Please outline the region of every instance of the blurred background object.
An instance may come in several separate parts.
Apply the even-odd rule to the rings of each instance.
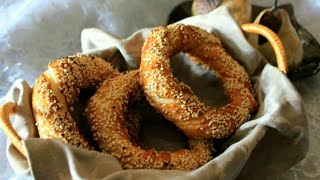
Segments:
[[[235,0],[195,0],[193,1],[187,1],[180,4],[170,13],[168,23],[170,24],[187,17],[207,13],[215,9],[220,6],[227,6],[239,25],[246,23],[252,22],[264,25],[274,31],[280,38],[285,48],[289,73],[288,76],[291,80],[294,80],[314,75],[320,71],[320,45],[318,40],[305,28],[300,24],[295,15],[294,5],[296,1],[281,1],[281,5],[278,5],[279,0],[275,0],[264,5],[265,1],[253,2],[255,1],[243,0],[239,1]],[[259,35],[246,33],[248,40],[266,59],[272,65],[276,66],[276,57],[270,44],[266,39]]]

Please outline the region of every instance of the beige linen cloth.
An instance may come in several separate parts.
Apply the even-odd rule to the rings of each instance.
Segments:
[[[93,151],[88,151],[67,145],[57,140],[40,139],[36,137],[36,129],[31,108],[31,89],[27,82],[20,79],[15,82],[7,95],[7,101],[15,101],[18,105],[18,110],[14,122],[14,126],[19,134],[24,138],[24,145],[28,154],[27,160],[8,142],[7,156],[10,163],[16,172],[39,179],[151,179],[155,180],[162,179],[237,179],[266,179],[278,175],[305,157],[308,146],[308,135],[307,122],[301,98],[289,80],[276,68],[266,63],[265,59],[249,45],[241,31],[225,7],[221,7],[208,14],[188,18],[178,22],[203,28],[219,37],[228,51],[243,65],[251,76],[256,97],[260,105],[259,111],[250,121],[244,124],[229,138],[219,143],[217,150],[221,153],[208,163],[194,171],[156,170],[123,170],[117,160],[112,156]],[[129,70],[139,68],[141,50],[144,40],[151,28],[146,28],[135,33],[126,39],[121,39],[106,33],[98,29],[84,29],[81,38],[83,53],[99,55],[116,66],[121,70]],[[214,74],[187,60],[188,59],[181,53],[171,58],[173,71],[179,80],[189,84],[199,98],[209,105],[221,105],[223,101],[223,91],[217,84],[217,80]],[[161,142],[159,146],[171,146],[173,142],[155,139],[154,142]],[[154,130],[154,134],[164,132]]]

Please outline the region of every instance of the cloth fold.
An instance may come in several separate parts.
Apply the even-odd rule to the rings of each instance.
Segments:
[[[28,154],[27,160],[20,155],[9,142],[7,156],[12,167],[18,172],[31,175],[36,179],[161,179],[248,179],[253,178],[266,179],[280,174],[301,160],[306,154],[308,147],[308,135],[307,122],[301,98],[289,80],[276,68],[266,63],[265,59],[246,41],[245,37],[226,7],[222,6],[208,14],[192,17],[183,20],[177,23],[193,25],[205,29],[219,37],[227,50],[247,71],[251,77],[255,93],[260,106],[259,111],[251,120],[244,124],[229,138],[219,143],[218,150],[220,154],[203,166],[193,171],[157,170],[148,169],[136,170],[123,170],[115,158],[109,155],[97,152],[84,150],[62,143],[57,140],[41,139],[37,138],[31,108],[31,89],[24,80],[17,80],[13,85],[7,96],[8,101],[18,102],[18,115],[15,119],[14,126],[19,134],[25,139],[24,143]],[[84,29],[81,35],[81,41],[83,53],[97,55],[112,63],[122,71],[135,69],[139,68],[141,49],[145,38],[152,28],[141,29],[126,39],[122,39],[104,32],[98,29]],[[221,105],[223,91],[218,85],[218,81],[215,74],[190,61],[182,52],[172,58],[172,69],[178,79],[187,83],[201,100],[210,105]],[[20,92],[20,96],[14,95],[16,91]]]

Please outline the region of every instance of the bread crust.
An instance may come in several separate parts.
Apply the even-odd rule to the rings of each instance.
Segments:
[[[134,101],[136,95],[140,88],[139,81],[139,74],[138,70],[134,70],[107,80],[98,88],[94,96],[91,97],[85,112],[91,132],[95,140],[103,152],[110,154],[117,158],[125,169],[168,169],[191,170],[199,167],[212,159],[212,151],[213,149],[211,141],[207,140],[189,140],[189,149],[180,149],[174,152],[162,151],[157,151],[153,149],[145,150],[135,145],[130,139],[130,133],[126,127],[126,115],[128,110],[128,106]]]
[[[254,97],[249,77],[244,68],[227,53],[223,47],[221,42],[218,38],[204,30],[193,26],[178,24],[155,28],[148,36],[145,41],[142,50],[140,69],[140,82],[143,89],[150,104],[167,119],[174,123],[180,129],[190,138],[202,138],[206,139],[221,138],[225,138],[231,135],[240,125],[249,120],[250,116],[256,109],[258,105]],[[170,57],[182,51],[190,56],[191,60],[202,65],[206,68],[214,71],[223,86],[225,95],[229,98],[229,103],[222,107],[208,107],[203,103],[193,94],[191,89],[187,91],[185,85],[181,85],[173,75],[170,66]]]
[[[33,112],[40,138],[46,138],[59,139],[66,143],[86,149],[92,149],[92,147],[79,131],[71,114],[73,110],[73,103],[76,102],[78,96],[81,88],[94,88],[104,80],[119,74],[118,70],[112,67],[111,64],[97,57],[88,55],[77,54],[77,55],[70,56],[53,61],[48,65],[48,69],[37,78],[32,93],[32,106]]]

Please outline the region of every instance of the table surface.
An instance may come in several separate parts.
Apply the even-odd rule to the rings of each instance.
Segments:
[[[10,37],[2,36],[15,30],[15,23],[31,23],[27,20],[23,22],[18,20],[23,16],[30,17],[39,22],[43,21],[50,16],[55,16],[56,19],[60,16],[52,13],[46,13],[44,17],[37,17],[31,12],[24,13],[30,8],[32,8],[38,4],[33,1],[26,1],[23,3],[18,0],[11,1],[7,0],[2,0],[0,3],[0,91],[0,97],[3,97],[8,90],[13,81],[18,78],[25,78],[28,82],[32,82],[38,71],[40,73],[51,57],[45,57],[49,54],[53,57],[60,52],[59,56],[63,56],[62,52],[67,55],[80,49],[79,35],[82,28],[86,27],[90,27],[91,24],[81,24],[77,26],[79,32],[75,33],[75,38],[71,41],[66,45],[68,48],[63,47],[50,49],[54,44],[53,42],[51,46],[45,45],[48,49],[44,52],[38,54],[37,59],[41,58],[45,59],[40,62],[34,62],[29,66],[22,66],[23,58],[34,58],[33,56],[23,57],[24,51],[34,50],[43,46],[41,39],[35,39],[35,42],[40,42],[39,45],[33,44],[31,46],[26,42],[10,42]],[[308,120],[310,138],[309,151],[307,157],[276,179],[320,179],[320,144],[320,111],[319,107],[320,99],[320,74],[319,74],[299,80],[293,81],[293,83],[303,98]],[[309,31],[320,42],[320,0],[283,0],[279,3],[286,3],[290,2],[294,5],[296,17],[299,23]],[[6,136],[0,131],[0,171],[1,169],[0,179],[26,179],[26,177],[21,175],[15,174],[8,162],[6,158]],[[102,24],[99,28],[107,29],[123,37],[127,36],[136,30],[145,26],[152,26],[157,25],[151,20],[134,24],[132,32],[121,32],[117,31],[121,24],[116,27],[113,26],[112,22],[108,24]],[[42,3],[41,6],[54,5],[51,8],[58,10],[67,8],[71,4],[59,2],[60,3]],[[16,30],[16,36],[26,36],[30,35],[31,30],[27,27]],[[252,3],[257,5],[272,6],[271,0],[252,0]],[[70,19],[72,21],[80,14],[66,14],[65,18]],[[94,12],[82,10],[79,11],[81,16],[90,15]],[[72,36],[73,34],[68,32],[68,27],[63,27],[65,33],[61,36]],[[103,17],[95,15],[94,17],[105,19],[108,18],[108,13]],[[46,41],[54,41],[53,37],[46,37]],[[10,49],[10,53],[4,52],[4,47]],[[165,9],[158,13],[169,12],[170,9]],[[32,72],[33,75],[26,76],[26,72]],[[24,49],[18,48],[17,44],[27,48]],[[43,8],[41,12],[43,15],[47,9]],[[37,64],[37,68],[33,68],[32,64]],[[164,0],[159,4],[167,2],[169,0]],[[178,0],[174,3],[178,4],[182,0]],[[155,12],[158,6],[153,6]],[[99,19],[93,21],[99,24]],[[125,19],[122,25],[128,23]],[[9,18],[11,23],[4,19]],[[157,22],[165,20],[160,18]],[[133,5],[133,13],[136,12]],[[136,18],[142,18],[135,14]],[[88,18],[86,22],[92,22]],[[81,9],[80,6],[75,8]]]

